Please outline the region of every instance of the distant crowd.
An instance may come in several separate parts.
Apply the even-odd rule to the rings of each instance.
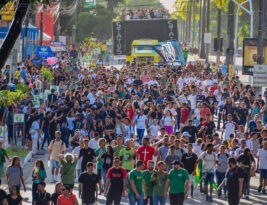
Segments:
[[[131,9],[127,11],[126,15],[125,20],[130,20],[147,19],[153,19],[168,18],[170,15],[168,10],[164,9],[155,9],[157,10],[151,9],[145,9],[131,10]]]

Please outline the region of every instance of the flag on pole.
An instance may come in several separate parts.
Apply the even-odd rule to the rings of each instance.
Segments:
[[[157,44],[153,46],[153,48],[162,58],[165,62],[165,63],[172,64],[180,63],[182,65],[186,65],[182,52],[181,48],[178,42],[176,41],[163,41],[165,42],[160,42]]]

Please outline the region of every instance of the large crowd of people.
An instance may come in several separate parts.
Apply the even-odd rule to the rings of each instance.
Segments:
[[[132,20],[149,19],[159,19],[166,18],[170,17],[169,11],[165,9],[143,9],[133,10],[129,9],[131,10],[127,10],[125,17],[125,20]]]
[[[165,205],[168,198],[171,205],[180,205],[188,197],[194,198],[197,182],[201,193],[205,195],[207,201],[212,202],[213,192],[217,186],[217,197],[226,197],[231,205],[237,205],[241,197],[250,200],[250,179],[258,171],[260,175],[258,191],[264,194],[267,183],[267,110],[266,102],[267,92],[263,95],[256,95],[255,89],[250,85],[244,85],[237,76],[230,76],[215,64],[201,64],[201,62],[190,62],[184,67],[158,67],[151,65],[141,66],[137,65],[123,66],[120,70],[113,66],[105,67],[101,64],[95,68],[85,68],[72,59],[77,58],[77,51],[73,50],[59,56],[57,64],[52,67],[45,63],[43,67],[50,69],[54,75],[54,85],[46,100],[41,98],[34,106],[33,101],[35,94],[50,88],[40,73],[40,67],[33,65],[31,59],[18,64],[18,71],[13,82],[21,82],[33,88],[29,97],[19,104],[1,108],[1,122],[8,126],[8,143],[13,144],[18,136],[24,138],[34,157],[41,150],[48,150],[48,160],[37,160],[32,171],[32,203],[40,205],[55,204],[60,205],[77,204],[80,197],[83,205],[94,204],[101,193],[106,197],[106,204],[120,204],[122,196],[127,195],[130,205],[157,204]],[[0,175],[6,159],[11,162],[6,172],[8,191],[0,190],[0,204],[22,204],[21,184],[26,191],[20,160],[17,156],[10,159],[0,141]],[[25,117],[25,133],[21,132],[19,126],[12,122],[15,113],[23,113]],[[45,189],[46,183],[56,183],[54,193],[50,193]],[[9,70],[4,69],[1,79],[9,79]],[[47,178],[46,162],[51,170],[51,179]],[[78,196],[75,196],[72,190],[78,183]],[[43,86],[37,86],[39,82]]]

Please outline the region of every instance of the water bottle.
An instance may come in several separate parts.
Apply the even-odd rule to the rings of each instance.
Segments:
[[[47,163],[48,167],[50,167],[51,161],[49,159]]]

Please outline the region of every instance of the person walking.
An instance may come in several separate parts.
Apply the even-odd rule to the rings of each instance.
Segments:
[[[3,142],[4,141],[0,140],[0,178],[1,180],[3,170],[4,164],[6,161],[7,158],[10,162],[11,160],[8,155],[6,149],[3,148]]]
[[[197,167],[197,161],[198,157],[193,151],[193,146],[190,142],[187,147],[188,148],[188,152],[183,154],[181,161],[183,164],[185,169],[188,171],[190,184],[190,195],[192,199],[193,197],[194,188],[195,178],[195,171]]]
[[[93,162],[88,162],[86,166],[87,170],[87,171],[81,174],[78,180],[79,184],[79,189],[78,187],[79,193],[79,198],[83,199],[82,200],[82,205],[91,205],[95,203],[98,197],[97,196],[98,186],[99,180],[98,175],[94,173],[94,166]]]
[[[129,183],[128,193],[129,201],[130,205],[135,205],[137,202],[137,205],[143,205],[144,199],[144,194],[142,185],[143,181],[143,177],[142,170],[144,169],[144,165],[143,161],[139,160],[136,163],[136,168],[129,172],[128,175]]]
[[[61,139],[61,133],[60,131],[56,131],[55,134],[55,139],[50,142],[48,149],[49,149],[48,160],[49,162],[51,159],[51,165],[52,181],[50,182],[54,183],[58,180],[57,179],[60,167],[60,161],[59,156],[65,152],[66,151],[66,147],[64,143]]]
[[[257,155],[258,161],[258,165],[260,172],[260,184],[258,190],[260,193],[261,189],[264,194],[265,192],[265,188],[267,185],[267,140],[263,140],[263,148],[259,149]]]
[[[12,193],[12,187],[15,186],[16,186],[18,190],[20,190],[21,182],[24,188],[25,193],[26,191],[26,187],[24,182],[23,171],[20,164],[20,160],[19,157],[15,156],[15,158],[14,156],[11,162],[11,165],[8,167],[6,172],[7,182],[9,189],[10,193]]]
[[[58,205],[78,205],[78,201],[75,195],[71,192],[72,188],[66,185],[67,186],[63,186],[62,190],[62,194],[58,197],[57,204]]]
[[[165,187],[166,182],[168,178],[168,174],[169,173],[165,172],[166,165],[163,161],[159,161],[157,164],[157,171],[154,171],[154,172],[151,177],[151,182],[153,189],[153,204],[156,205],[160,204],[161,205],[165,205],[165,203],[166,199],[164,195]]]
[[[238,205],[239,203],[239,201],[243,194],[243,190],[244,174],[242,168],[238,167],[235,158],[231,157],[228,160],[228,164],[229,168],[226,174],[226,176],[222,183],[219,186],[217,191],[220,192],[224,185],[225,186],[226,185],[228,192],[228,201],[229,205]]]
[[[34,199],[34,205],[50,205],[51,199],[51,197],[50,193],[46,192],[45,187],[46,187],[46,183],[45,182],[41,182],[38,184],[37,193],[36,191],[33,201]]]
[[[62,166],[61,182],[62,182],[64,186],[68,186],[71,190],[73,190],[75,181],[75,170],[77,163],[77,157],[72,155],[73,154],[68,153],[64,156],[65,155],[60,155],[59,157],[61,166]]]
[[[167,193],[169,192],[170,205],[183,205],[184,199],[187,199],[189,190],[189,176],[188,171],[181,167],[182,163],[180,162],[182,161],[176,160],[171,164],[173,165],[173,169],[170,170],[168,174],[168,178],[166,182],[164,195],[167,197]]]
[[[121,167],[121,161],[119,157],[114,157],[114,161],[113,162],[114,166],[108,169],[107,174],[107,178],[106,185],[104,193],[104,196],[106,196],[106,205],[112,205],[114,201],[114,205],[120,205],[121,199],[121,197],[125,195],[126,187],[126,183],[127,173],[125,169]]]
[[[18,187],[14,185],[14,186],[11,187],[11,193],[7,195],[6,200],[7,200],[7,204],[10,205],[22,205],[22,198],[19,192]]]
[[[46,177],[47,177],[43,161],[41,160],[36,160],[35,165],[32,171],[32,182],[33,180],[32,187],[32,198],[34,198],[34,196],[37,191],[38,184],[41,182],[44,182]],[[33,201],[32,204],[34,203]]]
[[[153,160],[149,160],[147,163],[147,168],[143,173],[143,185],[145,193],[144,200],[144,205],[153,205],[153,189],[151,181],[152,174],[154,173],[154,162]]]
[[[201,159],[203,164],[202,169],[202,176],[204,180],[204,191],[206,195],[206,201],[212,201],[212,197],[214,178],[214,172],[215,166],[214,166],[217,162],[217,157],[215,153],[213,151],[213,145],[209,143],[206,147],[207,149],[206,151],[202,152],[197,161],[198,163]],[[208,189],[208,184],[210,189],[209,190],[210,194],[209,196]]]

